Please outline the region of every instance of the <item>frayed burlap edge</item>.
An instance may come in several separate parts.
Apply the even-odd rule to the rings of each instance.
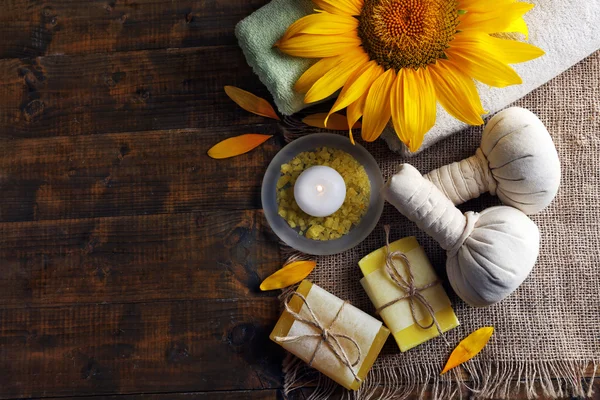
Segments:
[[[384,400],[400,400],[408,398],[449,399],[483,399],[487,398],[502,399],[510,399],[523,394],[530,400],[541,396],[546,398],[579,397],[592,397],[595,374],[586,378],[586,372],[591,365],[595,372],[600,361],[561,361],[557,360],[539,361],[481,361],[471,360],[461,366],[463,374],[459,373],[458,368],[443,376],[439,375],[440,365],[429,364],[416,366],[408,364],[396,366],[392,368],[374,368],[358,391],[341,390],[335,382],[320,374],[311,379],[307,379],[311,374],[305,363],[290,354],[283,362],[284,382],[284,394],[287,398],[296,390],[303,388],[311,388],[312,392],[306,400],[325,400],[335,398],[361,400],[375,399]]]

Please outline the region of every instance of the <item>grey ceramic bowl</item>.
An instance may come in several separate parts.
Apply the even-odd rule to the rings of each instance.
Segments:
[[[382,213],[384,202],[380,192],[384,183],[381,171],[376,161],[368,151],[358,144],[353,145],[348,138],[340,135],[327,133],[316,133],[297,139],[286,146],[275,156],[268,167],[263,179],[261,196],[264,213],[269,224],[277,236],[289,246],[304,253],[314,255],[329,255],[339,253],[354,247],[364,240],[374,229]],[[290,227],[284,219],[278,215],[278,208],[276,198],[276,185],[279,178],[281,165],[288,162],[300,152],[311,151],[323,146],[342,150],[353,156],[364,167],[370,181],[371,190],[369,207],[359,224],[353,227],[350,232],[338,239],[326,241],[318,241],[306,238]]]

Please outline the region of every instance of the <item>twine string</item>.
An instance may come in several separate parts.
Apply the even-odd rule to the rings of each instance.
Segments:
[[[434,286],[440,284],[440,280],[436,280],[420,287],[415,285],[413,272],[411,263],[406,254],[400,251],[390,251],[390,242],[389,244],[390,228],[388,224],[384,226],[385,231],[386,255],[385,263],[386,271],[395,284],[407,294],[390,301],[377,308],[376,312],[379,313],[384,309],[403,300],[408,300],[413,320],[421,329],[428,329],[435,325],[439,333],[444,339],[449,346],[449,344],[435,316],[435,311],[429,302],[421,292],[424,290]],[[422,305],[431,317],[431,322],[427,325],[421,324],[416,315],[416,300]],[[405,279],[400,270],[398,264],[403,264],[407,278]],[[400,261],[399,263],[393,262],[396,260]]]
[[[327,346],[338,360],[350,370],[354,378],[358,381],[362,381],[358,376],[354,368],[359,363],[362,358],[361,348],[356,340],[345,334],[333,332],[332,327],[337,320],[348,301],[344,301],[329,325],[325,326],[315,313],[303,295],[294,291],[288,297],[284,303],[286,311],[296,320],[317,329],[317,333],[292,336],[278,336],[274,338],[277,343],[283,343],[297,341],[307,338],[320,338],[308,364],[311,367],[318,352],[323,344]],[[298,313],[294,312],[289,305],[289,302],[294,295],[301,299],[310,315],[310,319],[304,317]],[[355,360],[351,362],[347,353],[339,341],[342,339],[348,340],[356,349],[357,355]]]

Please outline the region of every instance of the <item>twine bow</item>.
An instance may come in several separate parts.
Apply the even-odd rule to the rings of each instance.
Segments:
[[[276,342],[281,343],[291,342],[301,340],[307,338],[319,338],[321,339],[317,345],[307,365],[311,366],[322,344],[326,345],[340,362],[346,366],[351,372],[355,379],[360,382],[361,380],[358,376],[354,368],[360,361],[362,357],[360,347],[356,340],[349,336],[341,333],[332,332],[331,328],[338,318],[347,302],[346,300],[339,309],[328,327],[323,324],[314,312],[304,296],[298,292],[294,292],[289,295],[284,303],[286,311],[296,320],[314,328],[319,332],[312,334],[306,334],[294,336],[288,336],[282,337],[278,336],[274,338]],[[292,310],[289,305],[289,301],[294,295],[300,298],[305,305],[310,315],[310,319],[304,317]],[[346,352],[340,343],[340,339],[345,339],[354,345],[357,351],[357,356],[355,361],[351,362]]]
[[[435,311],[431,305],[421,292],[426,289],[441,283],[438,279],[428,284],[419,287],[415,285],[412,270],[412,266],[406,254],[400,251],[390,251],[390,245],[389,241],[390,229],[389,225],[384,226],[386,237],[386,255],[385,264],[386,270],[389,276],[396,285],[407,294],[388,302],[377,308],[376,312],[379,313],[384,309],[402,300],[408,299],[413,320],[421,329],[428,329],[435,325],[440,335],[446,340],[438,321],[435,317]],[[416,308],[415,301],[419,301],[431,317],[432,321],[427,325],[422,325],[416,316]],[[407,279],[404,278],[394,260],[400,260],[406,271]]]

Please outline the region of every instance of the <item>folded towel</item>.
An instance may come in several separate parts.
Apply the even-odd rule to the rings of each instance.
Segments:
[[[296,81],[316,60],[306,59],[288,56],[273,48],[273,44],[279,40],[290,24],[302,17],[313,12],[314,6],[311,0],[273,0],[238,23],[235,30],[236,36],[243,51],[247,61],[262,82],[270,92],[279,111],[285,115],[291,115],[305,107],[303,95],[294,91],[293,87]]]
[[[492,114],[512,103],[567,69],[596,50],[600,48],[600,35],[597,28],[600,24],[600,1],[562,0],[533,0],[536,6],[525,17],[529,27],[529,41],[546,51],[546,56],[524,63],[513,66],[523,80],[523,84],[502,88],[492,88],[482,84],[477,84],[483,106]],[[309,0],[274,0],[240,22],[236,28],[236,35],[249,63],[262,81],[270,91],[281,114],[289,115],[304,108],[303,95],[296,93],[293,89],[294,82],[314,61],[284,55],[272,46],[282,35],[290,24],[299,18],[312,12],[314,6]],[[463,129],[467,126],[451,116],[438,104],[436,125],[425,136],[421,151],[442,139]],[[411,154],[397,138],[389,125],[383,136],[392,150],[400,151],[406,155]]]

